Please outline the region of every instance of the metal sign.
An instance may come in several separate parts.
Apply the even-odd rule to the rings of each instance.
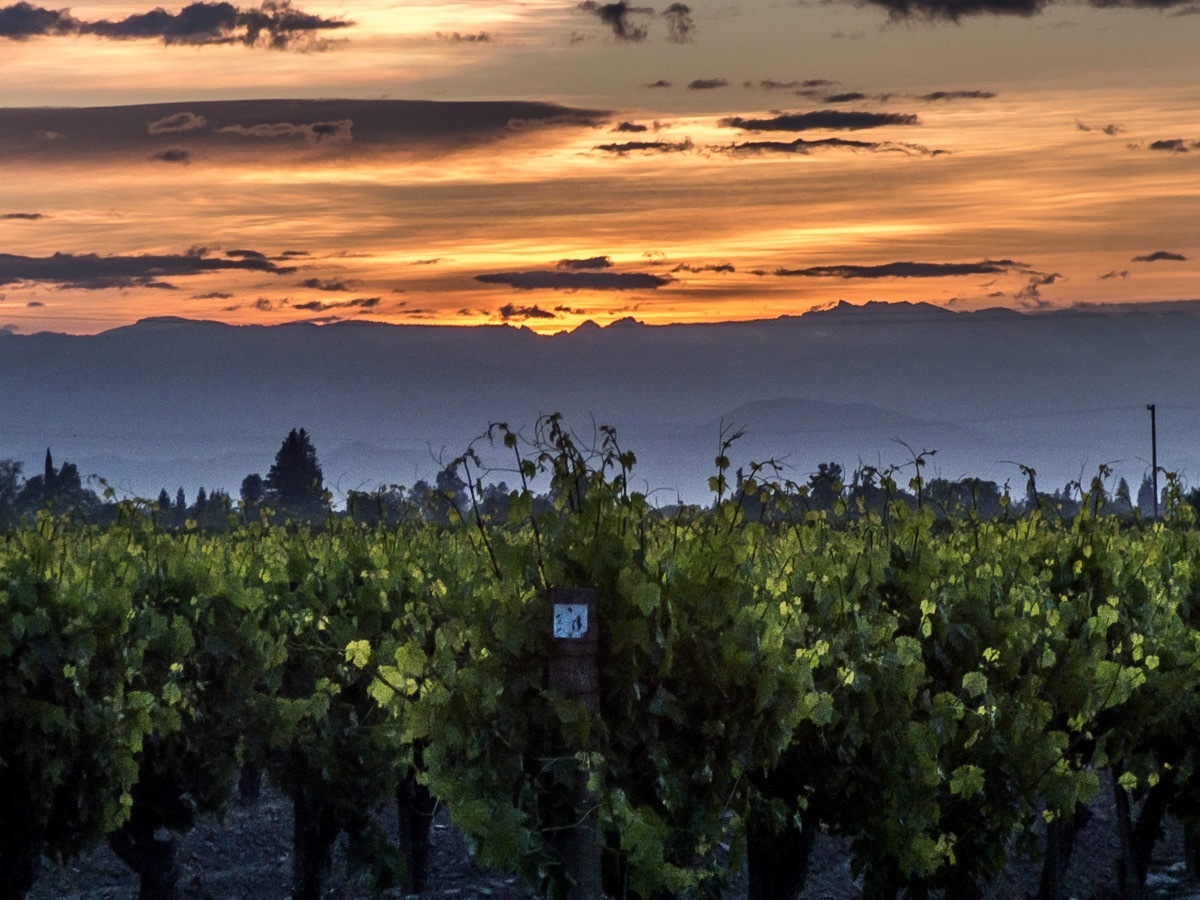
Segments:
[[[582,639],[588,631],[588,607],[584,604],[557,604],[553,605],[553,638]]]

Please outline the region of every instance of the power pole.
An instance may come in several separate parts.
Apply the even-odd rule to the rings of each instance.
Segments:
[[[1156,404],[1147,404],[1147,408],[1150,412],[1151,419],[1152,463],[1152,480],[1154,496],[1154,515],[1156,519],[1159,514],[1159,500],[1158,477],[1157,454],[1156,427]]]

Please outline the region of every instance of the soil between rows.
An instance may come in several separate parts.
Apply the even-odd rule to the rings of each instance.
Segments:
[[[208,816],[180,840],[181,894],[184,900],[285,900],[290,896],[292,811],[289,800],[269,788],[254,807],[232,806],[223,821]],[[538,896],[511,875],[483,869],[474,862],[468,845],[442,809],[437,816],[431,838],[430,880],[422,898],[490,898],[494,900],[534,900]],[[107,847],[101,847],[62,866],[47,863],[29,898],[33,900],[131,900],[138,894],[137,879]],[[1117,897],[1112,867],[1118,851],[1111,809],[1097,803],[1092,819],[1079,835],[1068,880],[1072,897],[1082,900],[1110,900]],[[852,874],[845,842],[822,834],[817,840],[804,900],[853,900],[861,895]],[[1148,880],[1149,896],[1158,900],[1200,900],[1200,883],[1186,879],[1180,827],[1170,821],[1159,843]],[[1018,858],[986,894],[988,900],[1017,900],[1035,895],[1041,867],[1036,860]],[[374,895],[366,884],[347,869],[339,851],[325,896],[342,900],[366,900]],[[725,892],[726,900],[742,900],[746,895],[744,872]],[[404,896],[399,891],[385,891],[383,897],[395,900]]]

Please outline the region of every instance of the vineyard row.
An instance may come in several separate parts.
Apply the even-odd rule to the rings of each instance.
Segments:
[[[256,522],[227,533],[166,532],[131,504],[106,528],[72,525],[49,515],[0,537],[0,898],[25,896],[44,858],[65,859],[105,839],[140,875],[144,897],[170,897],[175,890],[174,840],[202,813],[221,810],[241,773],[264,772],[296,807],[294,896],[317,897],[338,834],[379,884],[420,890],[432,804],[444,803],[483,861],[515,872],[550,897],[577,896],[581,874],[566,847],[582,822],[596,835],[605,893],[622,897],[714,897],[729,874],[748,864],[752,898],[796,896],[803,886],[813,836],[823,830],[847,837],[865,897],[977,896],[1022,847],[1044,854],[1042,897],[1060,899],[1078,811],[1111,775],[1125,851],[1114,863],[1127,896],[1139,896],[1163,815],[1179,816],[1194,844],[1200,819],[1200,536],[1185,507],[1156,522],[1130,526],[1083,502],[1078,516],[936,522],[928,511],[902,502],[835,522],[820,513],[747,521],[746,485],[710,510],[663,515],[626,490],[621,465],[595,470],[568,451],[550,460],[555,505],[535,511],[529,491],[513,491],[506,520],[372,526],[341,519],[310,530]],[[580,703],[546,686],[553,646],[549,588],[594,588],[599,622],[597,704]],[[399,797],[402,847],[388,847],[371,813]]]

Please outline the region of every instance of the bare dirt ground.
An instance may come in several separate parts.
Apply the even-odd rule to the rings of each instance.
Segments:
[[[206,819],[180,841],[179,856],[183,871],[180,890],[185,900],[285,900],[290,894],[292,814],[287,799],[268,789],[255,807],[232,807],[224,820]],[[432,842],[430,883],[421,898],[491,898],[495,900],[533,900],[537,895],[508,874],[483,870],[473,862],[467,845],[442,810],[435,821]],[[137,897],[137,878],[104,846],[63,866],[47,865],[29,897],[33,900],[130,900]],[[1069,877],[1072,895],[1080,900],[1109,900],[1116,897],[1112,866],[1118,849],[1110,811],[1098,805],[1093,818],[1079,836]],[[816,845],[804,900],[852,900],[860,896],[843,842],[822,835]],[[1183,867],[1180,828],[1171,822],[1157,850],[1148,884],[1151,899],[1200,900],[1200,883],[1187,880]],[[988,889],[988,900],[1017,900],[1035,896],[1040,869],[1037,860],[1015,859],[1004,877]],[[358,878],[348,872],[339,853],[325,895],[340,900],[364,900],[373,894]],[[744,875],[726,891],[727,900],[740,900],[746,896]],[[404,895],[391,890],[382,896],[397,900]]]

